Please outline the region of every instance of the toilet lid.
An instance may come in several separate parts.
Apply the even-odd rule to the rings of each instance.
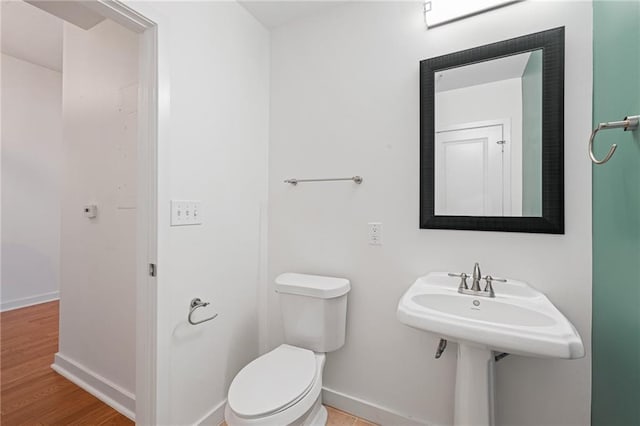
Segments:
[[[309,350],[284,344],[256,359],[243,368],[236,376],[231,384],[228,395],[228,402],[231,409],[241,417],[257,417],[280,411],[296,402],[306,395],[313,385],[316,374],[316,362],[314,353]]]

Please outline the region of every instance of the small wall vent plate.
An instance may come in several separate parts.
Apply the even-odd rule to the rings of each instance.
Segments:
[[[92,219],[97,217],[97,209],[98,211],[97,205],[85,205],[83,209],[84,214],[86,218]]]

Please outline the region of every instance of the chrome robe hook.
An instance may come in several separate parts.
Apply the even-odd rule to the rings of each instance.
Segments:
[[[613,144],[606,155],[602,160],[598,160],[593,153],[593,145],[596,134],[601,130],[606,130],[610,129],[623,128],[624,131],[637,129],[639,124],[640,114],[635,116],[627,116],[621,121],[599,123],[597,127],[592,131],[589,142],[589,154],[592,162],[599,165],[608,162],[613,155],[617,147],[617,144]]]

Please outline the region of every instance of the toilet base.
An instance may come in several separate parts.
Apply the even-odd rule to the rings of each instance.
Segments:
[[[327,410],[322,404],[321,395],[319,395],[311,408],[300,418],[296,421],[287,425],[288,426],[325,426],[327,422],[328,416]]]
[[[320,396],[315,403],[310,411],[309,415],[304,419],[303,426],[325,426],[327,422],[328,416],[327,410],[322,404]]]

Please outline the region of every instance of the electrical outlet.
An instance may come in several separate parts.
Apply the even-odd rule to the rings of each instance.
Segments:
[[[382,223],[376,222],[368,223],[369,229],[368,241],[369,245],[382,245]]]
[[[202,224],[202,220],[201,201],[185,201],[171,200],[171,226],[199,225]]]

